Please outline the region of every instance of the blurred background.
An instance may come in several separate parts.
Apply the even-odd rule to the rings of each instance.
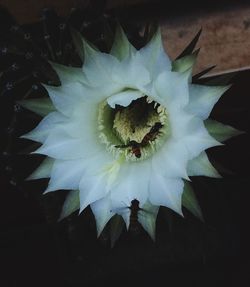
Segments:
[[[199,1],[193,0],[187,1],[172,1],[166,5],[166,1],[140,0],[70,0],[66,1],[56,0],[48,0],[36,1],[28,0],[20,2],[19,0],[1,0],[0,4],[7,8],[20,25],[38,21],[41,17],[41,12],[43,8],[54,8],[60,16],[67,16],[72,8],[83,8],[90,5],[94,6],[98,6],[98,9],[115,10],[120,13],[126,14],[130,18],[161,18],[161,22],[166,49],[170,56],[175,57],[199,28],[203,27],[203,32],[199,43],[202,48],[199,57],[197,65],[197,71],[212,64],[218,66],[213,70],[218,72],[232,69],[237,69],[250,66],[250,59],[249,55],[250,45],[250,8],[249,1],[212,0],[208,1]]]
[[[166,6],[166,1],[140,0],[94,0],[14,1],[0,0],[0,110],[1,124],[0,199],[1,227],[0,231],[1,265],[0,286],[101,286],[178,286],[249,286],[249,266],[247,232],[248,227],[249,157],[249,139],[250,123],[249,119],[250,61],[250,1],[193,1],[173,1]],[[105,31],[106,19],[114,19],[121,22],[130,38],[139,48],[142,44],[137,33],[143,24],[156,21],[161,25],[165,49],[172,59],[176,58],[202,27],[202,33],[196,46],[201,48],[194,73],[216,65],[202,81],[218,83],[233,83],[232,87],[221,99],[213,111],[211,117],[217,120],[231,125],[247,133],[227,141],[225,146],[213,149],[209,152],[209,156],[224,178],[219,180],[199,177],[193,179],[192,183],[205,218],[204,223],[185,211],[185,220],[170,211],[160,212],[157,225],[157,237],[155,243],[142,231],[137,234],[123,233],[114,248],[110,248],[109,237],[105,232],[96,240],[95,223],[89,209],[79,216],[74,214],[62,222],[57,222],[61,206],[66,195],[65,191],[42,195],[48,181],[25,182],[24,180],[43,158],[24,155],[35,148],[29,146],[30,142],[17,138],[22,134],[34,127],[41,119],[17,105],[16,101],[25,97],[38,97],[45,95],[39,81],[57,85],[59,80],[46,62],[51,59],[61,63],[81,65],[70,40],[68,25],[71,25],[100,47],[105,47],[102,35]]]

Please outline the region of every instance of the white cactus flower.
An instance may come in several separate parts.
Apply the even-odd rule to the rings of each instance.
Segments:
[[[131,203],[135,198],[139,203],[138,220],[153,239],[155,232],[155,220],[160,206],[165,206],[182,215],[184,183],[191,176],[219,177],[218,173],[210,163],[204,150],[222,144],[219,142],[238,133],[233,128],[208,119],[210,112],[223,93],[227,90],[229,86],[206,86],[191,84],[192,67],[195,61],[195,57],[185,57],[172,63],[164,50],[159,29],[148,44],[137,51],[128,41],[122,29],[118,27],[113,46],[109,54],[94,50],[83,38],[84,62],[82,68],[69,67],[58,64],[52,64],[62,82],[60,87],[44,85],[50,98],[23,100],[22,105],[44,117],[37,127],[22,137],[36,141],[43,145],[34,152],[48,157],[28,179],[50,178],[46,193],[62,189],[70,191],[63,207],[62,218],[79,209],[81,213],[89,204],[96,219],[98,235],[115,214],[121,214],[128,228],[130,223]]]

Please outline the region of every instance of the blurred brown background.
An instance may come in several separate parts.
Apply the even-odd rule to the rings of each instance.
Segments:
[[[200,9],[185,11],[185,8],[174,14],[169,13],[164,16],[164,12],[161,11],[161,22],[165,46],[170,56],[175,57],[190,40],[197,31],[202,27],[203,32],[198,45],[202,48],[197,63],[196,70],[200,70],[211,65],[217,65],[213,72],[222,72],[233,69],[244,69],[250,66],[250,4],[244,4],[240,1],[233,1],[238,3],[233,5],[226,1],[219,8],[214,5],[217,1],[211,1],[212,5],[208,9],[201,6]],[[68,15],[73,7],[83,7],[97,1],[85,0],[70,0],[66,1],[56,0],[46,0],[36,1],[28,0],[24,1],[14,0],[0,0],[0,4],[7,8],[20,24],[31,23],[39,20],[41,10],[46,7],[51,8],[55,8],[59,15],[65,16]],[[125,9],[129,8],[132,12],[134,6],[139,12],[148,9],[147,14],[150,14],[152,8],[152,15],[156,11],[160,1],[140,0],[108,0],[103,2],[107,9]]]

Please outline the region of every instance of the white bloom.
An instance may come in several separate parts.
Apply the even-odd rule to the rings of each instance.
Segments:
[[[62,84],[60,87],[44,86],[48,92],[49,98],[22,101],[22,105],[45,117],[36,128],[22,137],[42,143],[40,148],[34,152],[48,156],[38,169],[31,175],[29,179],[50,178],[47,192],[65,189],[70,191],[63,208],[62,218],[79,209],[83,211],[89,204],[96,218],[98,235],[114,214],[122,215],[128,228],[130,222],[131,202],[135,199],[139,201],[138,220],[149,234],[154,237],[155,222],[159,207],[163,205],[182,215],[182,198],[184,187],[184,179],[189,180],[189,176],[201,175],[215,177],[220,177],[208,160],[205,149],[222,144],[215,139],[217,134],[219,140],[223,140],[237,132],[232,128],[224,125],[207,119],[213,107],[228,87],[216,86],[203,86],[191,84],[191,73],[195,58],[186,57],[172,63],[163,48],[159,29],[148,45],[137,51],[128,41],[121,28],[119,26],[110,54],[99,52],[82,40],[85,58],[83,68],[75,68],[52,64],[59,76]]]

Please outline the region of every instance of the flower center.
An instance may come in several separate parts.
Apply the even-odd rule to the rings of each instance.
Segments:
[[[124,155],[126,160],[133,161],[143,160],[149,157],[160,148],[167,139],[170,132],[169,120],[166,108],[161,105],[148,96],[144,96],[132,101],[128,106],[124,107],[116,104],[114,109],[110,107],[106,101],[105,101],[100,104],[98,117],[99,131],[99,136],[102,142],[106,145],[107,149],[117,157]]]

